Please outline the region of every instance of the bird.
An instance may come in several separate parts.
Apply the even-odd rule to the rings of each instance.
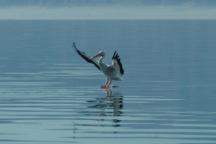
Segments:
[[[87,62],[92,64],[100,71],[106,76],[106,82],[103,84],[101,86],[102,89],[109,89],[111,85],[113,80],[120,81],[123,79],[124,71],[124,69],[121,60],[117,51],[115,51],[112,57],[112,64],[110,65],[105,64],[103,61],[103,60],[105,57],[105,52],[103,51],[98,51],[95,56],[92,56],[92,57],[88,55],[84,52],[79,50],[76,46],[75,42],[73,42],[73,47],[78,54],[80,56]]]

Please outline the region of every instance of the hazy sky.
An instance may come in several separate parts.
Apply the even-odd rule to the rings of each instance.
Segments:
[[[0,19],[216,19],[216,0],[15,0],[11,1],[7,0],[0,0]]]
[[[204,6],[208,5],[211,6],[216,4],[216,1],[214,0],[0,0],[0,6],[21,6],[26,5],[24,6],[31,5],[50,6],[68,6],[83,5],[87,6],[88,5],[189,5],[200,6]]]

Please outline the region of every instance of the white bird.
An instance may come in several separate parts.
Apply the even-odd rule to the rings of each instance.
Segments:
[[[117,52],[115,51],[112,58],[112,64],[110,65],[105,64],[103,61],[103,60],[105,56],[105,52],[101,51],[97,52],[97,54],[96,55],[92,57],[88,56],[85,52],[78,50],[75,44],[74,42],[73,45],[73,46],[76,51],[83,59],[89,63],[91,63],[95,66],[102,72],[103,72],[107,79],[105,83],[100,87],[104,89],[109,89],[112,82],[112,80],[122,80],[122,76],[124,75],[124,70],[119,56]]]

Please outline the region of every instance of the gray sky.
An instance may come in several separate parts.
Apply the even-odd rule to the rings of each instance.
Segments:
[[[216,9],[215,11],[216,0],[21,0],[13,0],[12,2],[7,0],[0,0],[0,19],[216,19]]]

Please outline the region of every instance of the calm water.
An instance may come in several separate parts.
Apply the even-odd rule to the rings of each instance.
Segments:
[[[133,143],[152,144],[216,144],[216,138],[216,76],[216,40],[216,21],[147,21],[98,21],[0,21],[0,143],[8,144],[23,143],[33,144],[74,143],[92,143],[96,144],[107,143],[122,143],[129,144]],[[101,90],[100,85],[104,82],[104,77],[95,67],[84,62],[74,51],[71,46],[74,40],[80,49],[84,50],[91,54],[95,54],[97,50],[105,50],[107,54],[105,62],[110,63],[114,50],[118,50],[125,68],[126,73],[123,81],[113,84],[120,86],[108,92]]]

